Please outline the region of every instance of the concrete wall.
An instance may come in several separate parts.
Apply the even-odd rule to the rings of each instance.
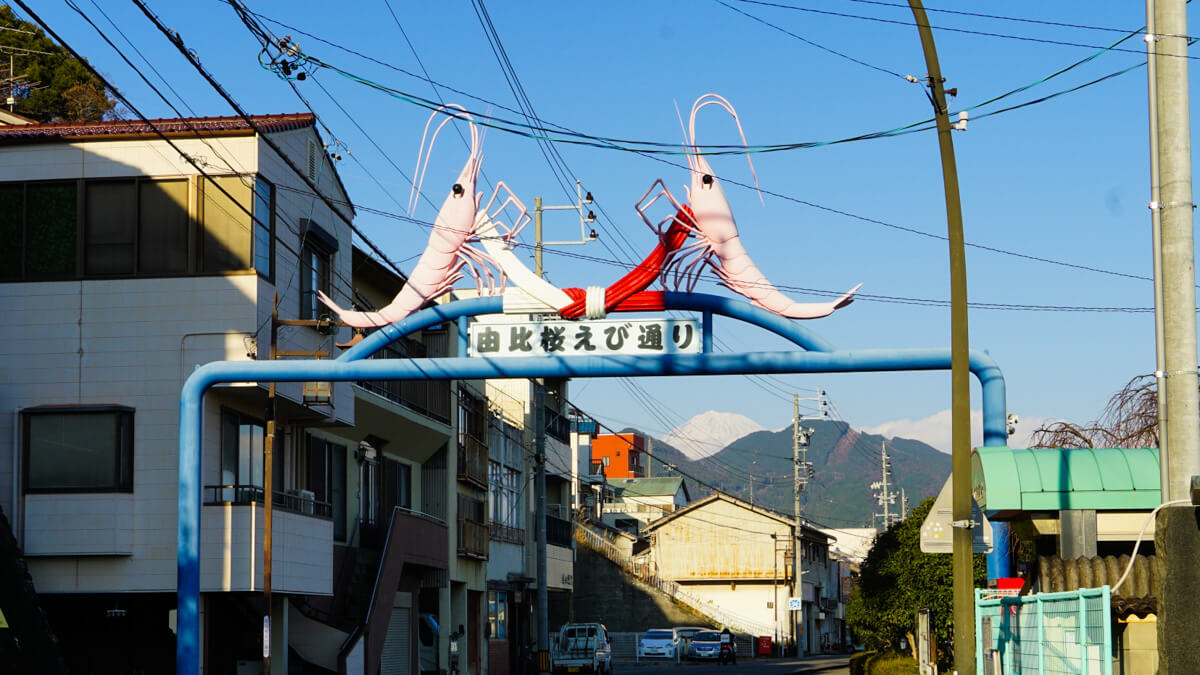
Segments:
[[[576,584],[574,595],[575,620],[581,622],[602,622],[612,632],[641,632],[654,627],[693,626],[708,626],[707,620],[693,613],[657,590],[627,577],[618,566],[586,547],[580,545],[577,549]]]

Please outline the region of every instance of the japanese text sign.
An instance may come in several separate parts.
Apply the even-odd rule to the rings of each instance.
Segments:
[[[703,342],[699,322],[692,319],[645,319],[568,321],[550,319],[515,323],[473,323],[469,329],[469,357],[513,357],[630,354],[634,355],[700,353]]]

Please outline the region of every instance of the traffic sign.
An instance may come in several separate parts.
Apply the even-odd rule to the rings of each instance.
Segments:
[[[788,597],[788,609],[791,611],[802,611],[802,599],[798,597]]]

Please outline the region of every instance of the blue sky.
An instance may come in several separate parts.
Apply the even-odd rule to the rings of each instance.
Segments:
[[[545,121],[600,136],[676,143],[682,140],[674,105],[686,111],[700,94],[719,92],[736,106],[750,144],[827,141],[900,127],[931,116],[922,88],[899,76],[926,74],[918,37],[907,8],[848,0],[789,0],[779,3],[838,15],[731,0],[702,2],[488,3],[486,9],[530,101]],[[1031,260],[1028,256],[1142,277],[1151,276],[1145,68],[1040,103],[982,119],[981,114],[1058,92],[1143,62],[1144,42],[1137,36],[1081,66],[998,103],[972,110],[968,131],[954,133],[967,242],[1019,254],[967,249],[969,296],[975,302],[1025,306],[1151,308],[1152,282]],[[841,348],[936,347],[949,345],[949,309],[869,296],[945,301],[949,295],[945,214],[936,136],[920,133],[754,156],[758,179],[768,196],[725,183],[745,247],[768,278],[779,286],[841,292],[862,281],[862,300],[808,326]],[[1009,410],[1025,418],[1094,419],[1110,395],[1135,375],[1154,371],[1153,315],[1147,312],[975,309],[970,312],[971,346],[988,350],[1007,376]],[[662,411],[651,415],[620,381],[575,382],[572,397],[581,407],[618,427],[631,423],[656,432],[709,409],[741,413],[772,429],[790,420],[792,389],[808,397],[818,385],[827,390],[841,417],[857,427],[918,429],[888,422],[927,419],[950,407],[950,373],[640,380],[639,384]],[[380,0],[341,2],[250,2],[250,9],[322,38],[470,95],[437,88],[437,95],[475,110],[515,119],[515,100],[471,2],[412,3]],[[955,111],[1034,82],[1117,41],[1124,33],[931,11],[943,73],[959,92],[951,107]],[[338,169],[355,203],[400,214],[410,186],[392,162],[410,176],[428,111],[323,69],[297,85],[343,146]],[[567,169],[597,198],[600,241],[564,251],[628,263],[641,259],[656,243],[632,206],[657,177],[681,197],[688,175],[677,155],[661,161],[618,150],[559,145]],[[305,105],[280,78],[258,65],[258,45],[228,5],[217,0],[148,3],[245,108],[256,113],[304,111]],[[75,2],[179,105],[117,31],[124,32],[198,115],[229,115],[231,110],[131,2]],[[492,129],[485,137],[485,179],[504,181],[530,206],[536,194],[557,205],[571,201],[536,142]],[[69,6],[59,0],[42,0],[33,8],[152,117],[170,117],[171,111]],[[929,7],[1132,31],[1146,23],[1142,3],[987,2]],[[426,97],[436,97],[431,84],[264,20],[277,35],[292,35],[305,52],[371,81]],[[357,225],[407,271],[424,245],[427,229],[360,210]],[[622,267],[546,253],[547,275],[558,286],[606,285],[624,273]],[[424,184],[435,201],[462,166],[466,149],[452,132],[437,144]],[[718,320],[719,339],[732,350],[779,349],[780,339]],[[697,122],[700,144],[738,143],[731,119],[709,107]],[[751,183],[744,157],[717,157],[711,162],[719,177]],[[577,224],[563,214],[547,218],[547,239],[570,238]],[[413,215],[432,221],[433,208],[424,203]],[[788,290],[800,302],[823,298]],[[702,282],[704,292],[729,292]]]

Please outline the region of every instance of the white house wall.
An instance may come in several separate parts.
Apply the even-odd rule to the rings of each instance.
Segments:
[[[202,533],[200,553],[201,591],[261,591],[263,582],[263,547],[264,543],[263,508],[258,505],[222,505],[205,505],[202,510]],[[332,594],[332,520],[281,511],[273,511],[272,589],[277,592],[322,595]]]
[[[193,361],[246,358],[243,337],[255,331],[253,298],[258,277],[245,275],[137,280],[100,280],[6,284],[0,307],[8,320],[0,329],[0,338],[6,346],[0,362],[6,381],[0,405],[14,413],[0,417],[2,493],[19,532],[54,527],[57,551],[83,553],[100,545],[96,532],[112,528],[114,545],[128,550],[129,556],[113,560],[80,560],[78,569],[35,558],[29,564],[39,590],[173,590],[175,586],[179,392]],[[14,503],[13,467],[19,466],[21,440],[13,425],[19,422],[19,409],[37,405],[117,404],[134,408],[134,494],[71,496],[51,508],[42,497],[31,497],[29,511]],[[215,474],[215,423],[207,433],[205,458]],[[51,552],[43,534],[32,539],[36,549]],[[96,513],[112,513],[111,526],[97,522]],[[122,533],[128,525],[138,532],[131,545]],[[118,502],[132,497],[132,506],[118,507]]]

